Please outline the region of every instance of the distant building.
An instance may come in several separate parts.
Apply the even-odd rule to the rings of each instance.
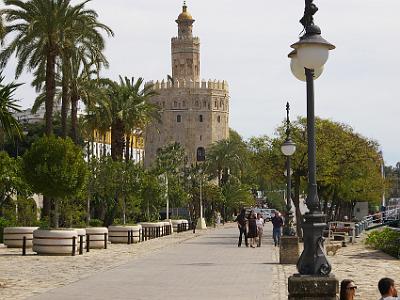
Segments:
[[[92,137],[86,138],[85,143],[85,157],[86,161],[89,157],[93,157],[99,158],[105,156],[111,156],[111,130],[103,134],[98,131],[96,129],[93,133]],[[129,159],[138,162],[143,161],[144,153],[144,142],[141,131],[136,131],[129,137]],[[123,153],[123,159],[125,159],[125,150]],[[125,136],[126,142],[128,140]]]
[[[41,105],[38,109],[36,113],[32,113],[32,109],[30,108],[23,110],[19,112],[14,112],[13,114],[16,119],[20,121],[20,123],[25,124],[35,124],[40,122],[44,122],[45,114],[45,106]],[[61,109],[61,105],[58,104],[54,105],[53,110],[54,114],[60,113]]]
[[[229,89],[226,81],[210,81],[200,80],[200,41],[198,37],[193,37],[192,30],[195,21],[187,10],[185,3],[182,12],[176,21],[178,25],[178,37],[171,38],[172,62],[172,77],[161,81],[153,82],[155,91],[159,94],[150,100],[161,108],[161,122],[155,122],[148,127],[145,133],[145,166],[149,166],[155,160],[158,149],[171,142],[178,142],[184,147],[189,163],[204,160],[207,149],[212,143],[229,137]]]

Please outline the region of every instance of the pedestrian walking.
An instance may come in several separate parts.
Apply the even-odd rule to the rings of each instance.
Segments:
[[[261,213],[257,213],[257,221],[256,219],[257,230],[258,240],[257,247],[261,247],[261,242],[263,234],[264,220],[262,217]]]
[[[253,248],[255,248],[257,235],[257,231],[256,216],[254,212],[255,211],[251,211],[248,220],[248,237],[250,240],[250,246]]]
[[[357,287],[354,282],[354,281],[349,279],[345,279],[341,281],[340,288],[340,296],[339,300],[354,300],[355,294]]]
[[[393,279],[389,278],[382,278],[378,283],[378,288],[380,293],[382,297],[380,300],[399,300],[397,290],[395,287],[395,283]]]
[[[271,221],[273,225],[273,235],[274,245],[279,247],[281,234],[283,223],[283,219],[278,211],[276,211],[275,214],[271,220]]]
[[[237,216],[235,221],[237,222],[239,231],[239,236],[238,247],[241,247],[242,241],[242,236],[244,236],[246,248],[247,247],[248,247],[247,227],[247,221],[248,221],[245,215],[245,211],[243,208],[238,216]]]

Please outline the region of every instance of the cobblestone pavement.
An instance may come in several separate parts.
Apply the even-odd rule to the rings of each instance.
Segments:
[[[264,245],[260,248],[237,247],[237,227],[231,225],[222,229],[211,231],[195,239],[190,239],[178,245],[166,248],[146,256],[131,261],[106,272],[100,272],[88,278],[32,298],[41,300],[52,299],[278,299],[277,297],[270,295],[276,273],[276,257],[274,248],[271,244],[270,225],[266,228],[267,234],[264,240]]]
[[[381,298],[377,288],[377,284],[380,279],[384,277],[389,277],[394,279],[399,289],[400,285],[400,260],[395,259],[380,251],[366,248],[362,239],[357,239],[356,244],[350,244],[346,247],[340,248],[337,252],[335,256],[327,256],[332,266],[332,272],[339,281],[346,279],[353,279],[358,287],[355,299],[366,300],[376,300]],[[277,293],[281,292],[278,299],[287,299],[287,278],[297,271],[294,265],[277,265],[278,282]],[[279,259],[279,252],[277,256]]]
[[[54,257],[31,255],[22,258],[19,250],[0,249],[0,299],[35,299],[39,300],[54,299],[192,299],[256,299],[279,300],[287,299],[287,278],[296,272],[295,265],[279,265],[279,249],[272,246],[271,225],[267,224],[264,230],[263,248],[237,248],[237,229],[234,223],[220,228],[204,231],[193,235],[190,231],[133,245],[110,245],[108,250],[94,250],[82,256],[68,257]],[[335,256],[328,256],[333,266],[333,272],[339,281],[346,278],[354,279],[358,287],[356,300],[375,300],[380,298],[376,286],[379,279],[383,277],[392,277],[399,285],[400,281],[400,262],[379,251],[367,249],[359,239],[356,244],[340,249]]]

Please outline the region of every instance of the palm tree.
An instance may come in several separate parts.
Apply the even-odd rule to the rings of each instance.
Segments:
[[[156,94],[151,85],[146,85],[142,88],[144,80],[140,77],[135,83],[134,79],[125,78],[120,77],[120,81],[116,82],[109,80],[102,80],[104,95],[98,101],[97,105],[103,107],[103,111],[105,115],[103,119],[109,118],[108,121],[111,131],[111,155],[114,160],[121,160],[123,156],[123,152],[125,147],[125,134],[130,134],[133,129],[143,129],[153,120],[159,118],[158,106],[150,103],[149,99]]]
[[[84,6],[87,1],[72,7],[69,0],[30,0],[26,2],[18,0],[3,0],[7,8],[3,10],[6,20],[13,23],[4,27],[6,34],[15,33],[13,39],[0,55],[0,67],[4,67],[11,55],[15,52],[18,60],[16,70],[16,77],[20,76],[24,68],[34,72],[35,77],[43,76],[46,96],[45,105],[46,134],[50,135],[52,131],[53,104],[56,87],[56,67],[59,62],[63,70],[67,73],[67,65],[62,67],[62,59],[66,60],[67,49],[73,49],[78,41],[83,44],[100,44],[99,49],[103,49],[97,29],[101,28],[112,33],[109,28],[102,24],[97,22],[97,14],[92,10],[85,10]],[[42,83],[37,82],[36,88],[40,90]],[[65,80],[63,87],[67,87]],[[64,99],[68,95],[64,93]]]
[[[18,101],[14,99],[14,93],[17,87],[22,84],[11,83],[3,85],[4,76],[0,74],[0,132],[3,131],[9,138],[13,138],[16,133],[19,139],[21,136],[21,127],[19,123],[12,114],[12,112],[19,112],[20,106],[16,102]]]
[[[218,179],[218,183],[221,188],[225,184],[229,178],[229,174],[235,174],[239,178],[241,177],[245,160],[246,155],[245,150],[243,145],[237,141],[231,138],[222,140],[216,142],[212,144],[208,152],[206,160],[206,168],[208,173],[213,177]]]
[[[59,33],[63,30],[65,17],[69,7],[69,1],[63,0],[31,0],[27,2],[16,0],[4,0],[6,7],[13,7],[4,9],[4,13],[7,21],[14,22],[5,26],[6,34],[15,32],[13,39],[0,55],[0,63],[3,68],[10,56],[15,52],[17,57],[16,78],[18,78],[25,67],[30,71],[44,71],[45,75],[45,91],[46,97],[45,106],[46,134],[49,135],[53,132],[52,120],[53,114],[53,104],[55,92],[55,84],[56,62],[57,57],[60,53]]]

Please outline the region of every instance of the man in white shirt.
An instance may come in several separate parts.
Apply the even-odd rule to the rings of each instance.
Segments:
[[[389,278],[382,278],[378,283],[378,288],[382,296],[383,297],[379,300],[399,300],[396,288],[395,289],[395,284],[393,279]]]

